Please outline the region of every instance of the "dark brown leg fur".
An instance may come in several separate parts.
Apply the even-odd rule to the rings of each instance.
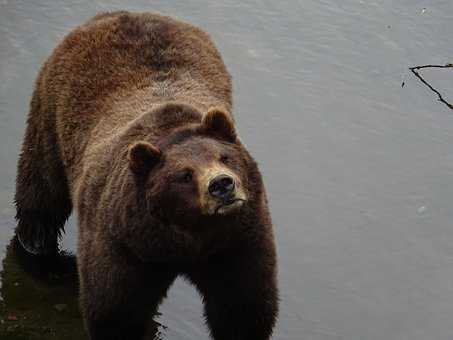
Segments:
[[[205,316],[214,340],[269,340],[277,317],[278,309],[278,294],[275,276],[275,260],[273,254],[266,254],[263,249],[261,254],[257,252],[245,252],[241,254],[230,255],[195,269],[187,275],[203,296],[205,308]]]
[[[107,243],[97,240],[95,245],[89,241],[79,241],[83,246],[79,249],[78,262],[81,287],[80,286],[81,308],[89,335],[91,340],[142,340],[147,332],[147,328],[150,323],[150,319],[157,311],[158,306],[166,295],[168,289],[176,277],[176,272],[166,264],[144,264],[130,258]],[[86,238],[94,239],[93,235]]]
[[[15,200],[17,212],[16,217],[18,224],[16,232],[21,243],[26,250],[34,254],[48,254],[54,252],[58,249],[58,237],[63,229],[64,224],[71,212],[72,207],[65,173],[59,153],[55,127],[55,118],[47,112],[42,112],[38,96],[35,90],[31,104],[31,109],[28,118],[26,132],[18,165]]]

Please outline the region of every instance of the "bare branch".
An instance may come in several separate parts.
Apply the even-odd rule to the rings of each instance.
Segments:
[[[434,88],[422,77],[418,71],[418,70],[426,68],[453,68],[453,64],[452,63],[448,63],[444,65],[424,65],[412,67],[409,68],[414,75],[433,92],[437,94],[438,98],[439,101],[443,103],[452,110],[453,110],[453,105],[446,101],[441,94],[441,93]]]

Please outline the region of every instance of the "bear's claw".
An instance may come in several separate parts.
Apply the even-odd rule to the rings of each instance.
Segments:
[[[29,253],[35,255],[47,255],[58,252],[58,237],[57,233],[53,230],[38,228],[35,227],[32,233],[25,233],[19,229],[16,232],[17,238],[21,246]]]

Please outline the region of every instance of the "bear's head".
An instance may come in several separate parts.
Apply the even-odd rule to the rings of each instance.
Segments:
[[[146,201],[157,211],[173,222],[179,224],[195,224],[207,219],[233,217],[243,214],[243,209],[256,195],[261,188],[261,180],[255,163],[243,146],[237,136],[233,120],[228,112],[221,108],[211,108],[203,115],[194,109],[187,106],[175,105],[167,105],[159,115],[153,126],[162,132],[162,137],[153,143],[145,140],[131,142],[128,149],[128,161],[130,170]]]

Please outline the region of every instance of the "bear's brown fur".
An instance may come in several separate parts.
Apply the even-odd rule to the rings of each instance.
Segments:
[[[16,198],[18,226],[17,235],[26,250],[39,255],[56,252],[58,237],[73,206],[77,212],[79,233],[77,257],[80,277],[81,307],[91,339],[142,339],[148,318],[154,314],[174,279],[180,274],[194,284],[203,297],[206,317],[213,338],[217,340],[247,339],[262,340],[270,338],[278,310],[275,245],[265,191],[257,165],[237,137],[231,112],[231,79],[217,50],[206,33],[188,24],[155,14],[145,13],[113,12],[98,15],[69,34],[55,50],[41,70],[32,99],[25,137],[18,167]]]

